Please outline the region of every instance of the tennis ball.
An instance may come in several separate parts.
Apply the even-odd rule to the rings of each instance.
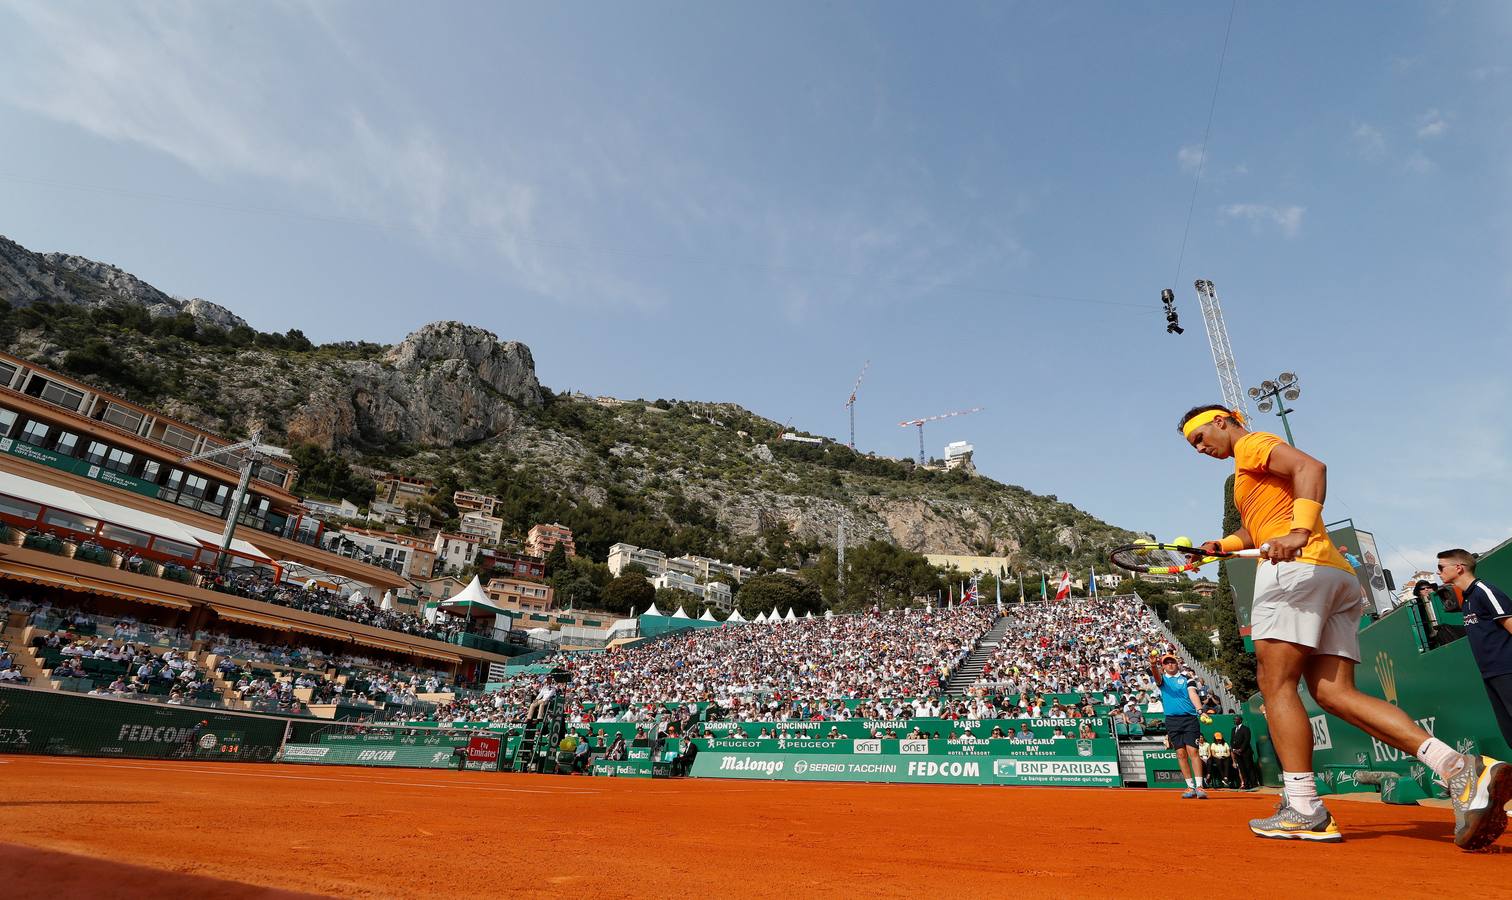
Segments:
[[[1191,538],[1186,536],[1180,536],[1174,539],[1173,544],[1177,546],[1186,547],[1194,546]]]
[[[1211,724],[1213,720],[1211,716],[1206,714],[1200,715],[1200,720],[1202,724]]]

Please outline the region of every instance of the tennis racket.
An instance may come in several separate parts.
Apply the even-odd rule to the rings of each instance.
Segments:
[[[1124,545],[1113,550],[1109,557],[1112,564],[1129,571],[1145,574],[1172,574],[1196,570],[1204,565],[1224,559],[1239,558],[1260,558],[1262,549],[1247,549],[1231,552],[1206,553],[1200,548],[1174,544],[1144,543]]]

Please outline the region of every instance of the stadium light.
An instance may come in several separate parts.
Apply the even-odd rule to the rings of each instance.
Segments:
[[[1262,381],[1260,385],[1249,389],[1248,395],[1257,401],[1257,410],[1262,413],[1270,412],[1274,409],[1282,421],[1288,443],[1295,445],[1287,417],[1293,410],[1287,408],[1285,404],[1300,397],[1300,388],[1296,372],[1284,371],[1275,380],[1269,379]]]

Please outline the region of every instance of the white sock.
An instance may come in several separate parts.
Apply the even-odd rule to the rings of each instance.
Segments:
[[[1442,779],[1446,781],[1465,764],[1464,756],[1439,739],[1430,737],[1417,749],[1416,757],[1431,769]]]
[[[1195,780],[1190,777],[1184,779],[1188,789],[1195,789],[1196,785]]]
[[[1282,772],[1282,778],[1285,796],[1290,807],[1305,815],[1314,815],[1321,802],[1318,796],[1313,772],[1296,773],[1292,772]]]
[[[1195,783],[1197,789],[1202,789],[1204,786],[1204,776],[1195,776]]]

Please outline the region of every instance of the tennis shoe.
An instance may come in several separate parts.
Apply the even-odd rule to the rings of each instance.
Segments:
[[[1249,826],[1253,834],[1261,838],[1300,840],[1319,842],[1339,842],[1343,840],[1343,836],[1330,812],[1320,803],[1316,812],[1311,815],[1306,815],[1293,808],[1284,799],[1278,804],[1277,813],[1267,818],[1251,820]]]
[[[1197,796],[1197,791],[1193,788],[1189,788],[1181,794],[1181,799],[1195,799]]]
[[[1201,788],[1197,788],[1194,793],[1195,799],[1204,800],[1208,799],[1207,793]]]
[[[1454,843],[1463,850],[1476,851],[1484,849],[1496,841],[1506,829],[1508,822],[1504,807],[1512,797],[1512,764],[1476,754],[1465,754],[1465,764],[1445,782],[1455,813]]]

